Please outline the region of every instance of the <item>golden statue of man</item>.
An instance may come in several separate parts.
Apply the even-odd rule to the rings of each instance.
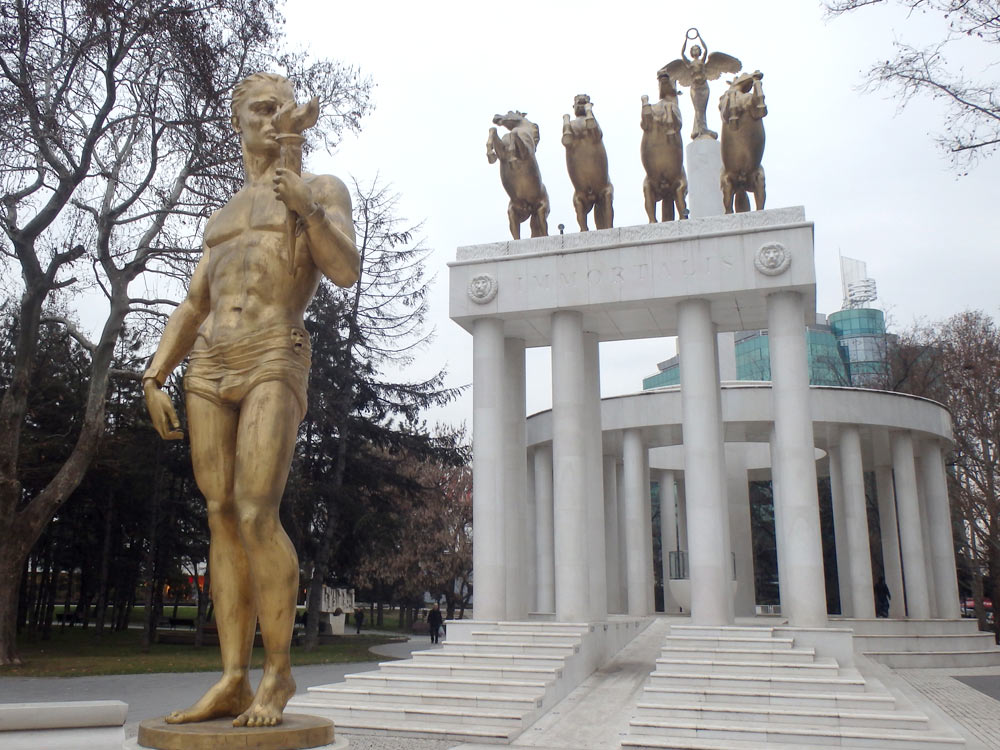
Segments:
[[[232,100],[232,122],[241,139],[246,180],[242,189],[207,221],[201,258],[186,297],[170,317],[143,381],[146,402],[154,427],[163,439],[181,439],[178,418],[169,397],[160,390],[167,375],[188,355],[185,389],[194,474],[206,501],[211,538],[210,557],[213,599],[224,671],[220,680],[189,708],[166,716],[168,723],[185,723],[233,715],[235,726],[271,726],[281,722],[283,709],[296,690],[290,669],[289,648],[296,611],[299,571],[296,553],[279,520],[279,506],[291,462],[298,426],[305,413],[310,347],[302,318],[323,274],[341,287],[352,285],[359,277],[359,257],[355,244],[350,196],[343,182],[331,176],[298,175],[294,169],[283,168],[280,126],[295,105],[293,85],[280,75],[258,73],[237,85]],[[264,674],[255,694],[247,674],[258,620],[265,651]],[[286,228],[290,211],[298,216],[299,241]]]

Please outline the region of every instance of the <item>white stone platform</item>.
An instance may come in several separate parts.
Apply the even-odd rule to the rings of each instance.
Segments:
[[[591,623],[449,621],[443,649],[414,652],[408,660],[381,663],[378,671],[347,675],[344,682],[310,688],[307,696],[298,696],[288,703],[289,709],[331,718],[339,730],[348,733],[383,734],[507,744],[519,735],[525,728],[550,709],[647,626],[650,618],[611,617],[607,622]]]
[[[991,633],[979,632],[976,619],[875,619],[831,618],[831,623],[854,630],[854,650],[892,668],[930,668],[947,667],[951,668],[1000,666],[1000,650]]]
[[[125,738],[124,727],[128,706],[125,702],[110,700],[95,701],[65,701],[0,704],[0,747],[4,750],[120,750]]]

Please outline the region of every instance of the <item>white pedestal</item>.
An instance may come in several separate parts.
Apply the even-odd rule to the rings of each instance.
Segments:
[[[721,150],[719,141],[711,138],[702,138],[689,143],[686,150],[686,172],[688,180],[688,206],[690,218],[697,218],[722,215],[724,210],[720,180],[722,171]]]

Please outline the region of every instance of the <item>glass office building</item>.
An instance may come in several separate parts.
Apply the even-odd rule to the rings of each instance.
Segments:
[[[806,333],[811,385],[866,387],[882,375],[886,354],[886,337],[883,312],[875,309],[858,308],[838,311],[827,317],[819,315],[816,324],[807,327]],[[735,335],[736,378],[743,381],[767,381],[771,379],[769,350],[767,330],[742,331]],[[643,390],[679,384],[679,359],[675,357],[658,364],[658,372],[643,379]]]

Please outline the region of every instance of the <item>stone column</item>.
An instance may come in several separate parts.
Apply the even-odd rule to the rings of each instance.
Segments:
[[[612,613],[621,613],[625,612],[624,601],[624,594],[621,584],[619,530],[619,510],[617,456],[605,455],[603,459],[603,487],[605,531],[605,543],[607,595],[607,612]]]
[[[588,509],[588,443],[586,435],[587,415],[584,344],[581,312],[561,309],[551,315],[552,364],[552,402],[554,499],[555,580],[556,621],[585,622],[590,618],[589,552],[587,546],[590,533],[590,517]]]
[[[853,617],[870,619],[875,617],[873,582],[870,553],[870,543],[863,470],[860,434],[856,426],[843,426],[840,433],[841,473],[850,560],[850,582]]]
[[[605,526],[603,490],[603,448],[601,424],[599,340],[596,333],[585,332],[583,336],[586,413],[585,435],[587,452],[586,467],[588,474],[586,487],[589,530],[587,545],[590,564],[589,581],[590,621],[607,620],[607,597]]]
[[[775,537],[779,590],[779,601],[782,613],[788,605],[785,600],[785,590],[782,582],[786,580],[791,573],[786,569],[788,556],[785,550],[786,535],[782,526],[783,518],[776,510],[782,505],[779,498],[781,490],[780,485],[779,453],[776,444],[776,433],[773,424],[769,432],[769,447],[771,471],[771,482]]]
[[[828,451],[830,474],[832,512],[834,524],[836,562],[838,577],[838,586],[840,605],[840,615],[850,618],[854,613],[850,589],[851,573],[851,564],[847,528],[847,520],[844,497],[839,445],[830,445]]]
[[[957,620],[961,615],[953,537],[953,529],[943,457],[940,444],[934,441],[924,441],[921,446],[921,461],[929,527],[932,563],[934,571],[936,610],[937,617]]]
[[[555,612],[554,543],[553,516],[553,456],[551,444],[536,446],[534,453],[534,470],[536,513],[536,553],[537,579],[535,612]]]
[[[794,627],[824,627],[827,622],[824,573],[815,463],[815,452],[810,403],[804,303],[800,293],[784,291],[767,296],[769,339],[775,431],[774,446],[778,455],[777,466],[780,475],[777,514],[783,515],[782,530],[786,537],[782,548],[788,561],[781,571],[788,575],[781,582],[783,613]]]
[[[733,606],[731,594],[731,564],[725,480],[725,465],[716,333],[708,300],[691,298],[678,304],[678,338],[684,446],[684,465],[687,494],[691,501],[687,509],[688,536],[692,542],[689,554],[692,623],[705,625],[724,625],[733,623]]]
[[[627,528],[628,528],[624,484],[624,464],[620,457],[616,462],[616,491],[618,499],[618,536],[619,542],[618,546],[619,554],[618,558],[621,612],[626,614],[628,610],[627,592],[628,588],[628,569],[626,551],[628,547]]]
[[[475,446],[473,480],[473,566],[475,573],[475,590],[474,613],[477,620],[500,620],[506,618],[506,594],[503,461],[504,419],[504,346],[503,321],[493,318],[477,319],[473,326],[473,439]]]
[[[525,520],[524,558],[525,578],[524,586],[526,603],[529,613],[536,612],[538,584],[537,577],[537,511],[534,449],[527,453],[527,502]]]
[[[920,449],[918,444],[914,441],[914,468],[917,479],[917,494],[924,555],[924,563],[929,603],[929,617],[938,618],[936,603],[934,570],[931,540],[927,509],[927,501],[923,479],[922,463],[920,459]]]
[[[643,615],[650,614],[647,610],[647,596],[645,592],[645,548],[643,515],[645,507],[643,492],[648,486],[643,477],[645,447],[642,440],[641,432],[637,429],[626,429],[623,436],[623,483],[625,518],[625,551],[627,590],[627,614],[632,615]]]
[[[908,618],[925,619],[930,618],[930,606],[928,584],[924,559],[925,553],[921,525],[914,460],[912,435],[908,432],[899,432],[891,434],[891,448],[893,461],[901,552]]]
[[[650,469],[648,448],[642,451],[643,461],[643,479],[644,491],[643,496],[644,500],[643,519],[644,530],[643,535],[645,541],[644,550],[644,589],[646,597],[646,611],[651,614],[655,612],[655,578],[653,556],[653,537]]]
[[[885,579],[891,595],[889,614],[890,618],[905,618],[905,605],[896,510],[896,505],[891,466],[877,466],[875,470],[876,486],[878,501]]]
[[[523,339],[507,338],[505,342],[504,417],[504,474],[506,601],[506,619],[524,620],[534,603],[528,601],[527,572],[525,562],[530,553],[526,545],[528,528],[527,517],[526,397],[525,390],[525,343]]]
[[[756,608],[749,490],[745,456],[745,451],[740,447],[731,448],[727,446],[726,454],[728,507],[730,527],[730,542],[735,561],[737,585],[734,601],[734,615],[751,617],[756,614]]]
[[[680,607],[670,591],[670,566],[669,562],[670,554],[677,550],[677,531],[676,500],[674,472],[670,470],[659,470],[659,477],[660,516],[661,526],[662,576],[664,591],[664,612],[670,614],[680,613]]]
[[[686,488],[686,482],[683,480],[677,480],[675,475],[677,498],[678,549],[687,553],[688,547],[688,538]]]

